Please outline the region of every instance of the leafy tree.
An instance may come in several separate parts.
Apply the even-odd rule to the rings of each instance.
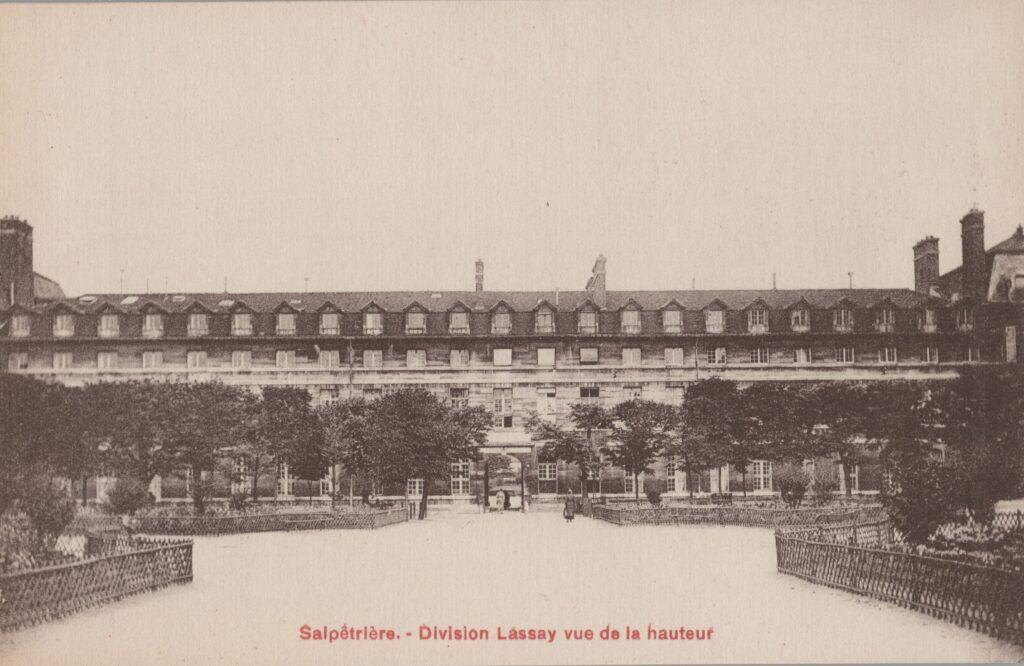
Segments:
[[[887,451],[887,465],[891,481],[884,486],[881,498],[896,527],[908,542],[922,545],[936,529],[953,518],[961,506],[962,495],[957,487],[957,473],[953,465],[941,461],[929,452],[926,444],[915,447],[903,446]]]
[[[117,479],[108,494],[108,504],[109,510],[116,514],[122,515],[126,514],[131,515],[151,502],[147,485],[132,477],[122,476]]]
[[[650,464],[663,453],[669,440],[669,433],[674,421],[674,415],[671,407],[662,403],[636,399],[618,404],[614,410],[614,420],[610,440],[615,444],[606,447],[605,451],[611,463],[622,468],[633,477],[635,499],[639,499],[638,476],[649,470]]]
[[[6,511],[26,489],[28,477],[44,470],[47,466],[50,449],[46,385],[34,379],[8,374],[0,374],[0,462],[0,513]]]
[[[307,410],[306,417],[301,426],[300,435],[285,454],[289,467],[298,478],[306,481],[308,500],[312,504],[312,485],[323,477],[328,461],[325,449],[323,431],[317,422],[315,414]]]
[[[527,429],[531,434],[532,440],[545,442],[541,447],[539,453],[542,458],[550,460],[559,460],[576,465],[579,469],[582,481],[582,499],[588,498],[588,480],[593,472],[599,470],[603,463],[598,446],[599,434],[611,428],[614,416],[600,404],[576,403],[571,406],[568,421],[560,425],[540,418],[533,414],[527,423]]]
[[[687,388],[683,403],[675,414],[673,442],[667,447],[667,453],[681,463],[686,472],[691,498],[693,494],[693,485],[690,481],[693,472],[725,464],[737,447],[737,442],[746,424],[747,414],[740,411],[740,399],[735,383],[717,378],[710,378],[693,383]],[[719,488],[721,488],[721,472],[719,468]]]
[[[800,464],[785,463],[774,470],[774,480],[779,490],[781,498],[785,503],[794,508],[800,505],[806,493],[810,481],[810,477]]]
[[[369,429],[368,417],[370,413],[370,403],[362,398],[354,398],[322,406],[318,411],[318,419],[323,431],[325,460],[334,472],[334,487],[337,493],[339,486],[339,476],[338,471],[343,465],[350,474],[358,465],[351,462],[350,458],[355,459],[368,451],[367,436]],[[368,494],[369,487],[363,490]]]
[[[53,446],[53,464],[56,472],[72,480],[78,479],[81,483],[81,502],[84,507],[87,502],[87,481],[89,477],[101,473],[107,461],[106,444],[110,438],[104,429],[104,415],[98,411],[106,407],[91,398],[97,393],[93,386],[83,388],[56,387],[48,395],[48,410],[51,419],[49,432]]]
[[[739,403],[734,419],[730,416],[734,436],[728,451],[727,462],[741,473],[743,480],[743,490],[746,495],[746,473],[751,460],[757,459],[779,461],[804,457],[803,452],[806,448],[806,434],[809,430],[808,419],[805,409],[805,397],[801,387],[779,382],[757,382],[744,390],[738,395]]]

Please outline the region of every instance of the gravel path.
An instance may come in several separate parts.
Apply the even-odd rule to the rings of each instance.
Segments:
[[[582,518],[567,526],[557,513],[483,515],[449,514],[374,531],[337,531],[257,534],[195,540],[194,583],[136,597],[56,622],[0,637],[0,664],[244,664],[501,663],[1019,661],[1024,655],[1020,648],[921,614],[804,582],[775,572],[773,538],[769,530],[727,527],[619,527]],[[300,626],[345,625],[395,629],[398,640],[300,641]],[[485,628],[490,640],[465,641],[419,640],[419,625]],[[640,628],[640,640],[565,640],[563,629],[600,629],[608,625],[622,632],[627,625]],[[713,629],[710,640],[647,640],[647,627]],[[498,640],[499,627],[505,636],[515,629],[557,630],[556,640]]]

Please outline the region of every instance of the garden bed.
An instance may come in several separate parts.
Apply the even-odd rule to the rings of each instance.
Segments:
[[[213,535],[276,531],[285,531],[315,529],[374,529],[406,521],[410,519],[410,509],[405,505],[382,509],[364,508],[337,510],[302,511],[295,507],[272,511],[229,512],[199,515],[187,513],[156,510],[137,517],[135,528],[139,532],[152,534]]]
[[[819,525],[876,520],[885,516],[880,506],[853,506],[802,508],[764,508],[741,506],[695,506],[607,505],[593,504],[590,510],[591,517],[620,525],[635,525],[639,524],[660,525],[702,524],[713,525],[737,525],[759,527],[774,527],[790,525]]]

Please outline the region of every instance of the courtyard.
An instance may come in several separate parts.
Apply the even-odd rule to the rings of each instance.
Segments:
[[[428,519],[377,530],[333,530],[196,538],[194,550],[195,582],[131,598],[58,621],[0,637],[0,662],[24,664],[199,663],[555,663],[792,662],[865,661],[1016,661],[1024,658],[1021,648],[925,615],[777,574],[772,531],[737,527],[622,527],[583,518],[567,525],[557,512],[482,514],[433,513]],[[343,626],[360,632],[360,639],[302,640]],[[618,630],[619,640],[602,639],[601,629]],[[379,639],[378,633],[394,630],[394,640]],[[626,627],[638,630],[637,638],[627,640]]]

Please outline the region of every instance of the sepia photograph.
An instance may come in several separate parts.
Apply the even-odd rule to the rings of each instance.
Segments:
[[[745,0],[482,2],[0,2],[0,663],[15,665],[210,664],[525,664],[1024,663],[1024,6],[1022,0]]]

